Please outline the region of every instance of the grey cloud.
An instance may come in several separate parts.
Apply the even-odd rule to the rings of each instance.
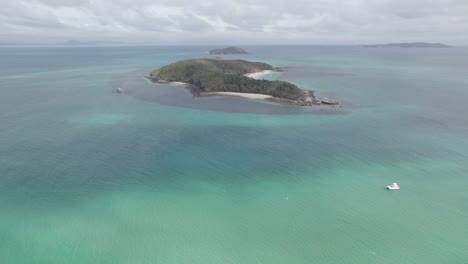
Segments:
[[[32,35],[45,38],[64,39],[69,38],[71,34],[84,39],[100,39],[104,38],[137,41],[150,41],[164,37],[175,44],[190,41],[212,42],[222,39],[228,42],[234,40],[250,43],[350,43],[392,41],[413,41],[468,42],[468,1],[464,0],[308,0],[241,0],[237,1],[225,0],[203,0],[197,1],[179,0],[18,0],[2,3],[3,7],[0,11],[1,42],[5,40],[29,40]]]

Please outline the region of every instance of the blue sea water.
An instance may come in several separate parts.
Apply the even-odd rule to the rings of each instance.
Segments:
[[[468,48],[419,49],[307,46],[245,46],[252,54],[225,56],[265,62],[288,70],[267,78],[285,80],[342,102],[342,109],[307,108],[227,97],[194,98],[184,89],[148,83],[142,76],[153,69],[181,59],[207,57],[210,46],[173,47],[0,48],[0,263],[344,263],[468,263],[468,103]],[[397,192],[385,191],[384,186],[397,181],[403,189]],[[122,87],[124,94],[111,93],[114,87]]]

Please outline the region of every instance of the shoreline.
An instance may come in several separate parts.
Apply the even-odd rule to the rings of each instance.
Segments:
[[[246,99],[261,100],[300,106],[326,106],[341,107],[341,103],[340,105],[339,102],[331,100],[327,98],[316,98],[314,92],[309,90],[302,90],[306,95],[304,100],[297,101],[283,98],[275,97],[271,95],[252,93],[230,92],[219,91],[217,92],[207,92],[205,93],[201,92],[199,88],[194,85],[188,83],[180,82],[172,82],[159,79],[149,75],[145,75],[144,77],[155,83],[164,84],[189,89],[192,93],[194,97],[222,96],[232,96],[244,98]],[[261,71],[244,74],[244,76],[254,79],[259,80],[263,76],[275,72],[280,72],[273,70],[263,70]]]
[[[240,97],[244,98],[249,99],[263,100],[275,98],[273,96],[269,95],[253,93],[249,93],[231,92],[208,92],[206,93],[201,93],[198,95],[202,97],[205,96],[233,96]]]
[[[165,84],[173,86],[183,87],[187,87],[191,86],[191,84],[183,82],[179,82],[175,81],[174,82],[166,81],[155,78],[154,77],[149,75],[146,75],[143,77],[149,80],[154,83],[163,84]]]
[[[260,71],[251,73],[244,74],[244,76],[254,79],[259,80],[263,79],[262,77],[271,73],[276,72],[273,70],[264,70]]]
[[[244,98],[248,99],[261,100],[270,100],[277,101],[274,99],[280,99],[282,98],[277,98],[270,95],[254,93],[227,92],[220,91],[218,92],[194,93],[193,89],[191,89],[192,85],[188,83],[182,82],[173,82],[157,79],[149,75],[143,76],[155,83],[161,84],[165,84],[180,87],[187,88],[192,91],[195,96],[203,97],[214,96],[232,96]],[[263,70],[261,71],[244,74],[244,76],[254,79],[257,79],[267,74],[274,72],[273,70]]]

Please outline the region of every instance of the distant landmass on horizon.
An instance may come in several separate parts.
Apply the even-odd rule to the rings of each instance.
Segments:
[[[68,40],[62,43],[65,45],[77,45],[75,46],[83,45],[90,46],[97,45],[120,45],[125,44],[124,42],[116,41],[83,41],[77,40],[71,39],[73,40]]]
[[[209,54],[225,55],[228,54],[247,54],[249,53],[245,50],[241,48],[232,46],[230,47],[229,47],[221,49],[214,49],[210,51],[209,50]]]
[[[452,46],[441,43],[433,43],[417,42],[413,42],[411,43],[395,43],[381,44],[361,45],[364,47],[378,48],[383,47],[383,48],[390,47],[409,48],[445,48],[454,47]]]

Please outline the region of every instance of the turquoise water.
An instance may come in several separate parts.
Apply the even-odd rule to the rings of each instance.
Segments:
[[[0,263],[332,263],[468,263],[468,123],[466,99],[468,95],[468,49],[370,49],[355,47],[247,47],[253,54],[241,57],[290,68],[286,72],[268,77],[289,81],[345,103],[342,111],[303,108],[232,98],[192,98],[186,90],[147,83],[141,76],[150,69],[185,58],[204,57],[211,47],[123,47],[117,48],[0,48]],[[402,188],[399,192],[386,192],[383,187],[397,181]],[[116,85],[124,88],[124,94],[110,93]]]

